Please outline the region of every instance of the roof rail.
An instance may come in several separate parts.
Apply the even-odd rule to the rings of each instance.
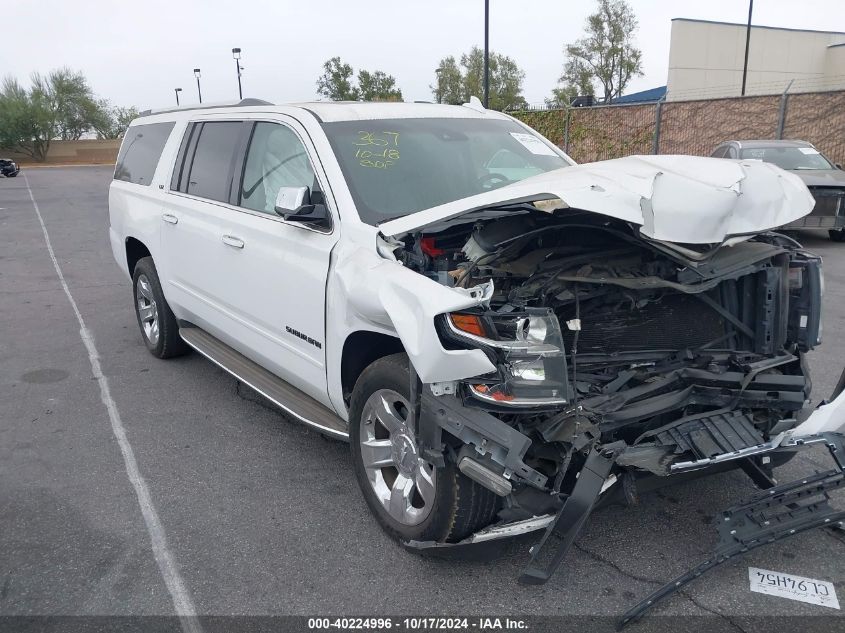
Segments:
[[[239,101],[233,102],[220,102],[203,105],[193,105],[179,106],[171,108],[151,109],[145,110],[139,113],[139,117],[168,113],[192,110],[201,110],[231,107],[239,107],[269,105],[275,105],[272,103],[261,99],[253,98],[244,98]]]

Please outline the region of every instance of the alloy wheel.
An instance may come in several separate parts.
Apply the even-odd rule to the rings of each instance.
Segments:
[[[364,405],[360,421],[360,449],[364,468],[369,482],[378,500],[392,518],[403,525],[414,526],[424,521],[431,512],[435,497],[436,469],[420,456],[413,429],[409,423],[410,405],[405,398],[393,390],[383,389],[373,393]]]
[[[140,323],[145,336],[153,347],[157,345],[159,337],[159,323],[157,303],[154,296],[150,282],[146,275],[142,274],[138,277],[136,288],[136,296],[137,310]]]

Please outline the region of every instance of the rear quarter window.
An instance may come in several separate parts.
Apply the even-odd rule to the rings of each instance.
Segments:
[[[114,179],[141,185],[150,185],[164,146],[174,126],[174,122],[165,122],[133,126],[128,129],[121,145],[115,169]]]

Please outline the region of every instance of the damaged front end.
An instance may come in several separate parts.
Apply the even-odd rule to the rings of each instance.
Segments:
[[[629,501],[635,500],[640,480],[731,466],[741,467],[762,489],[775,486],[771,467],[788,459],[800,443],[791,430],[807,417],[811,385],[804,357],[821,339],[822,260],[783,235],[767,232],[714,244],[675,243],[646,237],[638,224],[549,202],[486,208],[394,237],[391,252],[405,267],[453,289],[483,289],[484,300],[468,308],[435,316],[435,327],[444,350],[482,350],[496,371],[462,379],[420,384],[418,429],[424,453],[434,462],[449,450],[463,473],[501,496],[500,522],[466,540],[469,544],[546,528],[521,581],[543,583],[552,575],[600,496],[615,483]],[[423,549],[449,545],[412,542],[408,546]],[[842,444],[830,439],[831,450],[842,450]]]
[[[462,409],[478,410],[529,439],[524,462],[546,479],[547,508],[522,507],[515,498],[510,518],[519,519],[550,509],[568,494],[591,449],[613,451],[616,466],[664,476],[709,465],[765,443],[793,427],[809,399],[810,385],[803,354],[820,342],[822,279],[821,260],[778,234],[764,234],[708,253],[645,239],[631,225],[592,214],[569,212],[562,217],[525,206],[504,217],[463,224],[435,234],[407,235],[403,252],[406,266],[457,287],[487,286],[486,300],[480,306],[436,316],[436,328],[445,349],[482,349],[497,371],[451,383],[433,383],[434,392],[454,394]],[[498,469],[507,480],[512,478],[506,467]]]

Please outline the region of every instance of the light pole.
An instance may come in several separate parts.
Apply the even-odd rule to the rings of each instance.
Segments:
[[[488,106],[489,98],[489,0],[485,0],[484,34],[484,82],[483,87],[484,91],[483,96],[483,103],[485,110]]]
[[[443,68],[437,67],[439,68],[435,69],[437,85],[437,103],[440,104],[442,103],[442,87],[441,83],[442,73]]]
[[[175,88],[174,91],[175,93],[177,106],[181,105],[180,104],[179,94],[182,90],[182,88]]]
[[[242,90],[241,77],[241,73],[242,67],[240,66],[241,52],[241,48],[233,48],[232,51],[233,57],[236,62],[236,66],[238,83],[239,95],[239,99],[243,99]]]
[[[741,96],[745,96],[746,90],[746,83],[748,66],[748,62],[750,42],[751,26],[753,7],[753,0],[749,0],[748,22],[747,22],[745,51],[742,83]]]
[[[200,86],[201,70],[198,68],[194,68],[193,72],[196,78],[197,87],[199,103],[201,104],[202,102],[201,88]]]

